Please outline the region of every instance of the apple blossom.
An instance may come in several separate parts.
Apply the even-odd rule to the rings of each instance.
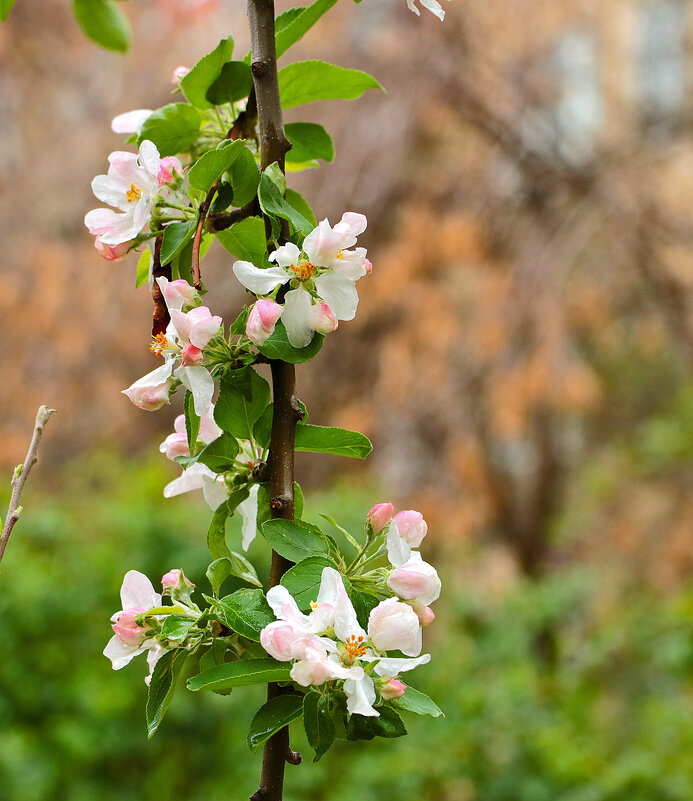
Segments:
[[[197,305],[199,300],[199,293],[193,286],[183,279],[178,279],[170,281],[164,276],[159,276],[156,279],[163,296],[168,309],[173,309],[187,311]]]
[[[174,433],[167,436],[158,449],[173,461],[178,456],[190,456],[185,419],[185,415],[178,415],[174,422]],[[214,407],[213,404],[205,415],[201,415],[197,440],[206,445],[218,438],[222,434],[222,430],[216,423],[213,416]]]
[[[395,700],[401,698],[404,694],[407,686],[397,679],[390,679],[378,684],[377,689],[381,696],[385,700]]]
[[[159,167],[158,180],[161,187],[173,181],[176,177],[176,173],[182,176],[183,168],[181,163],[178,158],[171,156],[162,157]]]
[[[111,123],[111,128],[114,133],[123,134],[139,134],[144,123],[154,111],[147,109],[136,109],[116,116]]]
[[[425,627],[431,624],[435,619],[435,614],[432,609],[420,600],[413,600],[411,605],[419,620],[421,626]]]
[[[249,314],[246,326],[246,335],[255,345],[260,346],[271,336],[275,329],[276,323],[284,310],[282,306],[274,301],[269,299],[260,299],[252,307]]]
[[[170,498],[183,493],[195,490],[202,489],[204,498],[210,509],[214,511],[228,498],[228,489],[221,476],[216,475],[210,468],[198,461],[183,471],[182,475],[167,484],[163,492],[165,498]]]
[[[413,510],[401,511],[394,515],[392,528],[397,530],[399,536],[406,541],[409,546],[415,548],[420,546],[427,533],[428,529],[427,525],[421,513]]]
[[[278,248],[268,258],[278,266],[262,269],[247,261],[237,261],[233,267],[236,277],[248,289],[257,295],[268,295],[281,285],[289,283],[292,288],[285,294],[282,318],[290,344],[298,348],[308,346],[316,330],[327,331],[338,320],[349,321],[355,316],[358,303],[358,296],[355,285],[356,281],[366,274],[365,262],[366,250],[361,247],[349,250],[357,242],[357,236],[365,231],[367,223],[364,215],[346,211],[333,229],[326,218],[304,238],[302,249],[290,242]],[[329,312],[323,307],[314,312],[314,295],[329,306]]]
[[[190,72],[190,68],[186,66],[182,65],[174,69],[171,75],[171,83],[176,86],[177,86],[184,77]]]
[[[383,530],[388,523],[392,520],[394,513],[394,508],[391,502],[377,504],[371,508],[366,517],[366,523],[371,529],[376,534]]]
[[[441,589],[441,582],[436,570],[433,566],[423,561],[419,552],[412,552],[408,561],[396,567],[389,575],[387,579],[387,587],[404,600],[416,600],[427,606],[439,598]]]
[[[373,267],[372,263],[371,262],[367,257],[364,262],[364,267],[366,271],[367,275],[368,274],[372,273]]]
[[[440,4],[435,0],[420,0],[421,5],[437,17],[442,21],[445,16],[445,12]],[[420,16],[420,11],[415,5],[413,0],[407,0],[407,7],[416,14]]]
[[[314,329],[317,333],[325,334],[330,333],[336,330],[338,326],[338,321],[329,305],[325,301],[320,301],[312,306],[311,313],[312,313],[311,324]]]
[[[421,650],[421,630],[418,617],[412,607],[394,598],[388,598],[376,606],[370,613],[368,625],[368,637],[378,651],[397,649],[410,656],[417,656]]]
[[[168,363],[156,369],[139,379],[127,389],[122,391],[136,407],[150,411],[157,410],[169,401],[172,382],[172,364]]]
[[[105,245],[97,236],[95,239],[94,245],[97,250],[104,259],[115,263],[123,260],[127,255],[132,244],[132,242],[126,242],[113,246]]]
[[[176,590],[180,588],[192,589],[195,585],[186,577],[181,569],[172,569],[162,576],[162,587],[164,591],[169,590]]]

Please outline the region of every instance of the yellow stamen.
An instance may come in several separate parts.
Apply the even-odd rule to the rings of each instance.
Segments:
[[[167,347],[169,343],[164,333],[159,333],[152,338],[150,349],[156,356],[161,357],[163,352]]]
[[[136,200],[140,199],[142,194],[140,189],[131,182],[129,190],[127,190],[126,195],[127,200],[131,203]]]
[[[363,636],[356,637],[354,636],[346,638],[345,645],[348,657],[350,660],[354,660],[356,657],[364,655],[366,652],[366,648],[362,645],[364,638]]]
[[[313,264],[308,261],[303,261],[296,265],[291,265],[290,268],[297,278],[302,279],[308,279],[312,277],[313,272],[315,268]]]
[[[318,605],[317,601],[310,601],[310,606],[312,611],[314,611],[316,610]]]

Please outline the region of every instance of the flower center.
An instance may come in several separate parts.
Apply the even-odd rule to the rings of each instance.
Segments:
[[[366,648],[362,644],[364,640],[363,636],[356,637],[352,636],[347,638],[344,644],[347,652],[348,658],[352,660],[366,653]]]
[[[311,609],[313,612],[317,609],[318,605],[317,601],[310,601],[310,605]]]
[[[310,261],[301,261],[296,265],[291,265],[290,268],[297,278],[302,280],[306,280],[312,277],[315,267]]]
[[[150,349],[156,356],[161,357],[164,350],[166,350],[169,344],[167,339],[164,333],[158,333],[156,336],[152,337],[152,342],[150,346]]]
[[[131,182],[129,188],[126,193],[126,198],[130,204],[136,200],[140,199],[142,194],[140,189]]]

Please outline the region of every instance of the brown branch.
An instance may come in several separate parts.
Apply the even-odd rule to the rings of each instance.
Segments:
[[[46,423],[55,410],[42,406],[38,408],[32,439],[24,463],[16,468],[11,483],[12,491],[7,514],[5,519],[0,538],[0,561],[1,563],[13,528],[20,516],[22,508],[19,504],[24,485],[31,469],[38,459],[38,449]]]
[[[211,232],[216,232],[224,230],[230,227],[234,224],[248,217],[260,214],[260,208],[256,197],[255,199],[245,206],[230,212],[224,212],[209,214],[207,217],[207,230]]]
[[[169,312],[164,298],[160,288],[156,280],[159,277],[164,277],[171,281],[172,274],[170,265],[162,267],[160,257],[163,239],[163,235],[156,237],[153,259],[152,275],[153,277],[152,290],[152,296],[154,303],[154,307],[152,327],[152,336],[155,337],[159,334],[164,334],[170,320]]]
[[[191,269],[193,280],[193,284],[196,290],[201,291],[200,258],[200,248],[203,229],[209,208],[220,184],[218,179],[210,189],[204,201],[200,204],[198,221],[193,241],[192,252],[192,262]]]

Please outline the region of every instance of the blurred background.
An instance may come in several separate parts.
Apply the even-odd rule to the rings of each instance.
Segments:
[[[693,252],[693,2],[686,0],[452,0],[443,24],[424,11],[418,20],[401,0],[342,1],[291,54],[371,71],[388,90],[349,102],[318,103],[290,112],[288,119],[322,122],[338,147],[336,163],[289,177],[321,217],[336,221],[345,209],[366,212],[373,274],[359,283],[360,313],[328,340],[316,361],[298,371],[299,392],[315,422],[359,428],[373,438],[374,452],[365,465],[301,454],[298,472],[313,520],[319,509],[356,528],[371,504],[387,499],[422,511],[430,524],[423,557],[440,567],[445,589],[424,642],[435,658],[411,678],[444,708],[446,720],[409,719],[410,737],[390,742],[336,745],[322,762],[287,770],[287,801],[620,801],[689,801],[693,796]],[[0,798],[10,801],[140,801],[148,798],[217,801],[247,797],[256,786],[261,756],[248,754],[244,740],[259,689],[201,698],[180,690],[156,739],[146,742],[144,663],[115,674],[102,654],[123,573],[133,567],[156,577],[182,565],[204,592],[206,507],[196,499],[162,500],[161,489],[177,472],[156,450],[180,410],[180,398],[154,416],[134,408],[119,391],[156,365],[148,349],[151,302],[145,289],[134,291],[136,257],[112,266],[99,258],[81,220],[96,203],[89,184],[121,141],[108,127],[116,113],[170,102],[170,72],[180,64],[191,65],[230,31],[247,50],[246,20],[241,0],[135,0],[123,5],[134,27],[134,48],[126,57],[105,53],[83,39],[65,1],[20,0],[0,32],[0,200],[2,355],[0,462],[6,478],[24,455],[38,404],[55,407],[0,578]],[[216,244],[203,264],[210,307],[230,321],[244,300],[226,252]],[[310,754],[297,732],[295,746]]]

